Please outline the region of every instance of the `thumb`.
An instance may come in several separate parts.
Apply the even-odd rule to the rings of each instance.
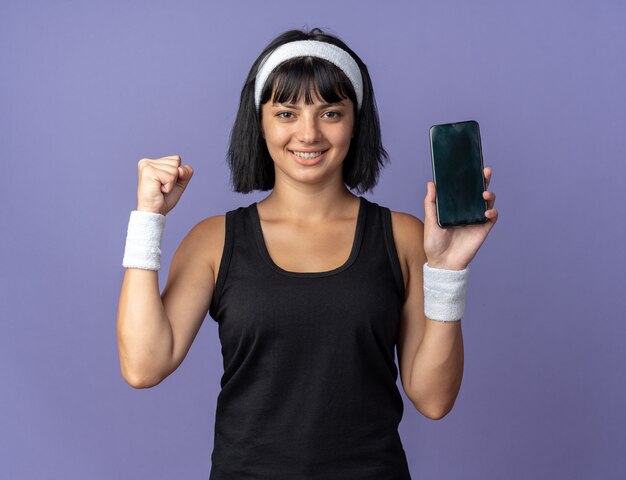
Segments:
[[[178,169],[178,181],[182,184],[183,188],[187,185],[194,173],[193,168],[189,165],[185,165],[183,166],[179,166]]]
[[[436,185],[430,180],[427,184],[427,192],[424,201],[425,219],[425,223],[433,224],[438,226],[437,219],[436,194]]]

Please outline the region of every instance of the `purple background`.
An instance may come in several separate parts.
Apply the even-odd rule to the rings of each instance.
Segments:
[[[134,390],[121,377],[116,339],[116,310],[124,271],[121,263],[129,212],[136,207],[137,161],[178,153],[196,172],[179,205],[168,216],[159,281],[163,289],[173,253],[185,234],[199,220],[262,199],[268,192],[243,195],[229,191],[225,152],[243,81],[253,61],[269,40],[286,29],[319,26],[342,37],[370,67],[380,112],[384,143],[392,158],[370,200],[423,219],[423,201],[431,174],[427,129],[433,124],[475,118],[481,125],[485,164],[492,167],[500,219],[473,262],[463,327],[465,346],[465,377],[454,410],[440,421],[426,419],[406,400],[400,431],[414,479],[626,479],[624,406],[626,402],[624,205],[626,92],[626,3],[619,1],[482,1],[380,2],[346,1],[117,2],[73,1],[41,2],[4,0],[0,6],[0,146],[1,163],[0,333],[0,479],[207,479],[210,467],[215,407],[222,367],[217,325],[208,315],[185,361],[176,372],[154,389]]]

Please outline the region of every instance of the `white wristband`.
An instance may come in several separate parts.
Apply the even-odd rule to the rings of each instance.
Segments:
[[[130,215],[128,226],[125,249],[122,265],[126,268],[137,268],[157,271],[160,269],[161,241],[165,223],[165,216],[159,213],[143,211],[133,210]]]
[[[452,270],[433,268],[429,267],[425,262],[423,267],[424,309],[426,317],[433,320],[442,321],[458,321],[463,317],[465,305],[469,267],[467,267],[463,270]]]

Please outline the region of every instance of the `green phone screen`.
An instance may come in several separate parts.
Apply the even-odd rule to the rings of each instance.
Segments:
[[[478,122],[471,120],[459,122],[437,125],[430,127],[430,140],[433,176],[433,180],[436,186],[436,198],[438,222],[441,227],[481,223],[488,221],[484,214],[487,209],[487,204],[481,195],[485,190],[481,142]]]

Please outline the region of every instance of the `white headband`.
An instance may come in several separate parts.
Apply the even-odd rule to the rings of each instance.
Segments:
[[[361,107],[363,94],[362,79],[360,70],[355,60],[344,50],[332,44],[324,42],[312,40],[293,41],[292,42],[282,45],[265,57],[260,66],[257,73],[255,83],[255,101],[256,109],[259,110],[261,93],[264,85],[271,72],[281,63],[292,58],[304,56],[311,56],[321,58],[334,64],[344,72],[350,81],[356,93],[358,108]]]

